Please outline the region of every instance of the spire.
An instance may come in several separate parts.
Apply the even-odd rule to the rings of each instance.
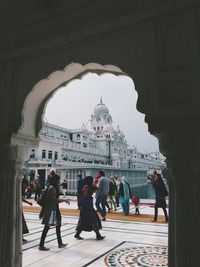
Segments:
[[[102,101],[102,95],[100,99],[100,104],[104,103]]]

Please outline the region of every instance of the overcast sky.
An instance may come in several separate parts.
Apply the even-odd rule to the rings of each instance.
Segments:
[[[55,124],[70,129],[80,129],[84,122],[88,127],[90,124],[89,119],[94,110],[95,106],[100,102],[100,98],[102,97],[103,102],[108,108],[113,120],[113,125],[115,129],[118,125],[125,135],[127,141],[130,146],[136,146],[139,151],[144,152],[150,152],[159,151],[157,138],[149,134],[147,125],[144,121],[144,115],[140,113],[136,110],[137,93],[134,88],[134,83],[129,77],[123,76],[119,76],[117,77],[111,74],[105,74],[101,76],[94,74],[88,74],[80,80],[74,80],[65,87],[58,90],[54,96],[49,102],[46,109],[44,120],[50,123]]]

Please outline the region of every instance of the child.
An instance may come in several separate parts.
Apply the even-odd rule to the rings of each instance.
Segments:
[[[140,215],[139,208],[139,198],[135,195],[133,195],[132,198],[132,202],[134,203],[135,207],[135,214],[136,214]]]

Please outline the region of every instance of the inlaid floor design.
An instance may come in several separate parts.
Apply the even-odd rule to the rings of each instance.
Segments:
[[[168,267],[168,251],[167,246],[154,245],[145,243],[140,243],[124,241],[118,245],[114,248],[93,260],[82,267],[91,266],[97,266],[118,267]]]

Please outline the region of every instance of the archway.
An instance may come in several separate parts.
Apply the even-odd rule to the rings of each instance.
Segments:
[[[87,69],[81,68],[81,72],[76,72],[78,65],[75,64],[75,67],[73,64],[75,75],[74,73],[67,79],[68,75],[67,70],[68,67],[65,67],[66,71],[60,73],[59,71],[52,74],[45,80],[38,83],[33,89],[26,99],[24,106],[23,113],[23,123],[21,128],[20,128],[17,136],[13,137],[13,145],[16,138],[20,138],[26,140],[34,139],[37,135],[38,131],[40,130],[41,124],[41,117],[46,104],[49,98],[51,98],[54,93],[60,86],[73,80],[74,79],[80,78],[88,72],[94,72],[99,74],[104,73],[111,73],[117,75],[125,75],[122,71],[113,66],[109,67],[103,67],[97,68],[98,66],[94,64],[94,68],[91,67]],[[36,109],[36,112],[33,110]],[[36,105],[33,104],[36,103]]]
[[[94,63],[90,63],[85,65],[83,65],[76,63],[72,63],[67,66],[61,71],[56,71],[51,74],[45,79],[37,83],[34,87],[31,92],[27,97],[25,101],[22,113],[22,125],[18,131],[18,135],[29,137],[36,137],[38,133],[41,128],[41,119],[46,103],[55,91],[57,89],[64,84],[66,84],[75,79],[79,79],[83,76],[89,72],[98,74],[107,73],[111,73],[115,75],[128,75],[118,68],[112,65],[107,65],[103,66],[99,64]]]

